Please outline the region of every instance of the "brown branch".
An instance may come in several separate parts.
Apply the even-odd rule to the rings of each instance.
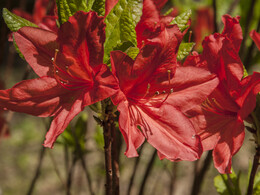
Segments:
[[[153,167],[153,163],[154,163],[157,152],[157,151],[155,148],[154,151],[150,160],[146,169],[141,185],[139,192],[139,195],[143,195],[144,193],[145,186],[147,182],[147,180],[149,176],[151,173]]]
[[[191,195],[198,195],[200,191],[202,183],[208,169],[209,169],[212,159],[212,151],[209,151],[204,161],[202,168],[198,170],[199,169],[196,169],[194,179],[192,188]]]
[[[250,178],[248,187],[247,191],[247,195],[252,195],[253,193],[254,181],[257,170],[259,165],[260,153],[260,147],[259,145],[256,149],[256,152],[254,158],[252,169],[250,174]]]
[[[66,187],[66,195],[71,195],[71,191],[70,193],[71,189],[72,179],[74,171],[75,166],[77,161],[77,159],[76,155],[74,155],[72,164],[69,170],[67,178]]]
[[[105,145],[104,147],[105,157],[106,178],[106,195],[118,195],[119,193],[119,169],[118,160],[117,147],[116,140],[114,116],[113,110],[113,106],[110,100],[108,99],[103,101],[102,102],[102,107],[104,120],[103,121],[103,133]]]

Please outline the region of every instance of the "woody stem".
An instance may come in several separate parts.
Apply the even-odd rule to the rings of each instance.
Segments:
[[[106,195],[119,195],[119,172],[118,153],[116,139],[115,127],[115,123],[113,113],[113,105],[112,105],[110,100],[104,100],[102,103],[102,107],[104,116],[103,125],[104,147],[105,157],[106,179]]]
[[[254,181],[257,170],[259,165],[260,153],[260,124],[256,115],[256,113],[252,112],[251,115],[253,117],[256,128],[256,145],[257,143],[256,151],[253,162],[252,170],[251,170],[249,182],[247,191],[247,195],[252,195],[253,193]]]

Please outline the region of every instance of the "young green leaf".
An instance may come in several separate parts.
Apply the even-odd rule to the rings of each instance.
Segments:
[[[191,16],[192,12],[193,11],[189,10],[185,12],[174,18],[170,24],[177,24],[180,30],[181,31],[183,32],[188,26],[187,24]]]
[[[217,191],[220,195],[241,195],[241,192],[239,184],[240,174],[239,172],[237,176],[234,171],[233,169],[232,172],[232,173],[228,175],[226,174],[221,174],[215,177],[214,180],[214,185]]]
[[[136,46],[136,35],[135,28],[136,24],[139,19],[139,16],[135,13],[140,9],[139,2],[140,1],[134,0],[119,0],[119,1],[111,11],[108,15],[105,20],[106,26],[106,41],[104,45],[105,54],[104,55],[104,63],[107,63],[109,60],[110,52],[116,49],[116,48],[124,51],[130,47],[131,46]]]
[[[93,5],[95,1],[96,0],[87,0],[87,11],[90,11],[91,10]]]
[[[60,24],[61,24],[67,21],[69,18],[71,16],[78,11],[87,11],[88,9],[86,4],[86,0],[56,0],[56,4],[57,4],[59,20]]]
[[[37,25],[25,19],[10,12],[8,9],[4,8],[3,9],[3,17],[5,21],[5,22],[10,30],[14,32],[18,31],[21,28],[25,26],[38,27]]]
[[[16,44],[14,36],[13,37],[13,44],[16,50],[16,51],[23,60],[25,60],[24,56],[23,55],[19,49],[17,44]]]
[[[190,42],[192,43],[182,43],[180,44],[177,56],[177,60],[180,61],[184,59],[188,54],[189,56],[189,54],[192,50],[195,44],[196,43]]]
[[[105,0],[95,0],[95,1],[92,7],[92,10],[98,13],[98,15],[103,16],[105,15]]]

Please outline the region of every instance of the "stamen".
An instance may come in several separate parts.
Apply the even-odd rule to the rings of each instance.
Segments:
[[[191,41],[192,31],[189,31],[189,42],[188,40],[189,44]]]
[[[158,90],[157,92],[156,90],[155,95],[159,95],[160,94]]]
[[[172,87],[170,90],[170,93],[173,93],[174,91]]]

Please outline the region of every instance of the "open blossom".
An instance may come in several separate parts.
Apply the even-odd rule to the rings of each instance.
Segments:
[[[86,12],[79,11],[66,22],[62,25],[57,34],[53,32],[38,28],[28,27],[24,27],[17,31],[14,35],[17,45],[27,61],[35,72],[40,78],[22,81],[10,89],[4,90],[0,90],[0,107],[18,112],[22,112],[42,117],[54,116],[54,117],[44,143],[45,147],[52,147],[58,135],[62,133],[72,119],[86,106],[102,100],[112,95],[116,92],[117,86],[115,80],[107,66],[103,62],[103,55],[104,51],[103,46],[105,39],[105,26],[103,17],[99,17],[95,12]]]
[[[239,57],[238,53],[242,39],[242,31],[239,22],[239,17],[233,18],[225,14],[222,19],[225,26],[222,34],[216,33],[205,38],[203,45],[204,49],[202,55],[195,54],[195,55],[188,58],[189,63],[193,63],[200,67],[203,67],[218,75],[220,82],[218,86],[202,105],[201,115],[196,116],[193,120],[197,123],[200,122],[200,127],[198,133],[202,140],[203,150],[213,150],[213,158],[215,166],[220,173],[230,173],[232,156],[238,152],[243,142],[245,133],[243,120],[245,120],[255,107],[256,103],[256,96],[260,89],[260,74],[256,73],[243,79],[243,65]]]
[[[177,66],[177,53],[179,45],[182,40],[183,34],[176,25],[168,25],[166,29],[165,25],[159,27],[160,31],[145,40],[146,43],[141,46],[140,51],[135,60],[134,60],[121,51],[115,51],[111,52],[111,59],[112,71],[118,81],[120,89],[112,98],[113,103],[117,105],[117,108],[120,113],[119,120],[119,127],[127,144],[126,156],[130,157],[139,156],[136,150],[146,139],[150,144],[157,149],[160,159],[166,158],[173,161],[180,160],[195,160],[201,156],[201,146],[199,137],[196,135],[194,126],[189,119],[184,113],[186,109],[202,103],[206,98],[218,84],[218,79],[207,71],[196,67],[181,67]],[[143,8],[143,15],[147,15],[146,11],[150,10]],[[144,26],[141,30],[143,32],[147,30]],[[137,28],[137,36],[141,35]],[[142,20],[139,22],[147,22]]]

